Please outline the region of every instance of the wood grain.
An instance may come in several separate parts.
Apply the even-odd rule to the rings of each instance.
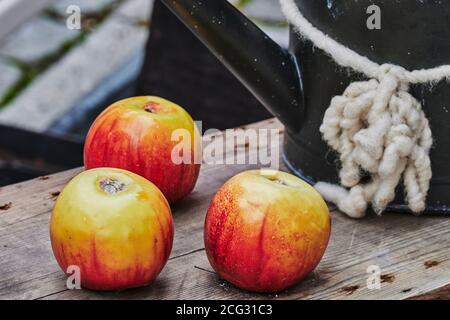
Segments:
[[[386,214],[381,217],[370,215],[362,220],[352,220],[337,212],[332,212],[332,235],[329,247],[321,263],[314,273],[295,287],[276,295],[260,295],[242,291],[219,279],[211,270],[203,248],[203,226],[206,210],[215,191],[230,177],[243,170],[259,167],[252,165],[204,165],[194,193],[173,209],[176,231],[173,251],[167,266],[154,284],[148,287],[120,292],[100,293],[87,290],[66,290],[65,277],[57,265],[51,251],[48,232],[50,212],[57,194],[69,180],[82,170],[78,169],[0,189],[0,205],[12,202],[9,209],[0,211],[0,299],[228,299],[411,299],[416,298],[425,299],[447,297],[450,283],[450,219],[441,217],[418,217],[402,214]],[[381,289],[368,290],[366,284],[369,275],[366,268],[374,264],[381,268]],[[248,126],[248,128],[282,128],[278,121],[271,120]],[[259,152],[257,147],[250,145],[246,147],[249,153]],[[280,150],[280,144],[272,144],[272,153]],[[236,150],[228,149],[225,157],[232,157]]]

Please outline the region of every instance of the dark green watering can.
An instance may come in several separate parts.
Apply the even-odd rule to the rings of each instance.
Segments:
[[[363,77],[341,70],[331,58],[292,31],[289,50],[281,48],[226,0],[161,0],[165,5],[204,43],[261,102],[264,106],[286,126],[284,149],[284,161],[293,172],[311,183],[318,181],[338,182],[338,165],[336,158],[322,138],[319,130],[323,117],[332,97],[340,95],[350,83]],[[361,0],[357,1],[341,0],[296,0],[297,4],[304,16],[319,29],[346,46],[380,64],[389,62],[410,69],[429,68],[450,63],[450,5],[447,1],[424,0]],[[443,82],[434,86],[432,90],[424,85],[412,87],[412,94],[421,102],[432,128],[435,144],[431,153],[433,176],[426,209],[427,213],[450,214],[450,84]],[[374,4],[381,8],[381,29],[369,30],[366,24],[368,17],[367,8]],[[396,199],[389,209],[397,211],[408,211],[403,199],[403,191],[399,188]]]

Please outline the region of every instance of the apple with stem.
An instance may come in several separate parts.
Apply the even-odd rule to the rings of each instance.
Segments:
[[[326,250],[330,235],[330,218],[327,205],[315,189],[302,180],[290,174],[272,170],[253,170],[238,174],[225,183],[215,195],[208,209],[205,225],[204,239],[207,256],[213,268],[219,276],[240,288],[255,292],[278,292],[288,288],[301,280],[317,266]]]
[[[68,272],[68,267],[79,267],[81,284],[85,288],[96,290],[117,290],[144,286],[153,282],[166,263],[171,252],[174,234],[173,221],[169,204],[159,189],[146,179],[125,170],[109,168],[100,168],[83,172],[70,181],[58,198],[52,213],[50,225],[50,235],[53,252],[58,263],[64,272]]]
[[[181,107],[167,100],[157,97],[143,96],[126,99],[115,103],[100,114],[91,127],[86,139],[84,154],[84,162],[87,169],[103,167],[111,167],[124,169],[142,176],[154,183],[163,193],[170,203],[174,203],[182,199],[192,191],[198,178],[201,162],[201,143],[200,134],[194,122],[188,113]]]

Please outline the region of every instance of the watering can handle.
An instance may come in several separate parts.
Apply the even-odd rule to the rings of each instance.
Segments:
[[[252,22],[248,19],[226,0],[161,0],[210,50],[250,91],[258,100],[292,132],[296,132],[299,127],[303,112],[303,96],[301,78],[297,62],[294,56],[271,39]]]

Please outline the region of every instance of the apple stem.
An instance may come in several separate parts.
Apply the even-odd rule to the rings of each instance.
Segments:
[[[101,190],[110,195],[113,195],[124,190],[126,188],[126,184],[121,182],[116,179],[107,178],[100,181],[100,186]]]
[[[150,102],[148,103],[144,106],[144,110],[151,113],[155,113],[156,112],[159,105],[158,103],[154,102]]]
[[[275,179],[277,180],[272,180],[273,182],[281,185],[287,186],[287,184],[283,181],[279,179]]]
[[[274,182],[274,183],[286,186],[288,186],[288,184],[284,181],[280,179],[275,176],[263,175],[264,177],[272,182]]]

